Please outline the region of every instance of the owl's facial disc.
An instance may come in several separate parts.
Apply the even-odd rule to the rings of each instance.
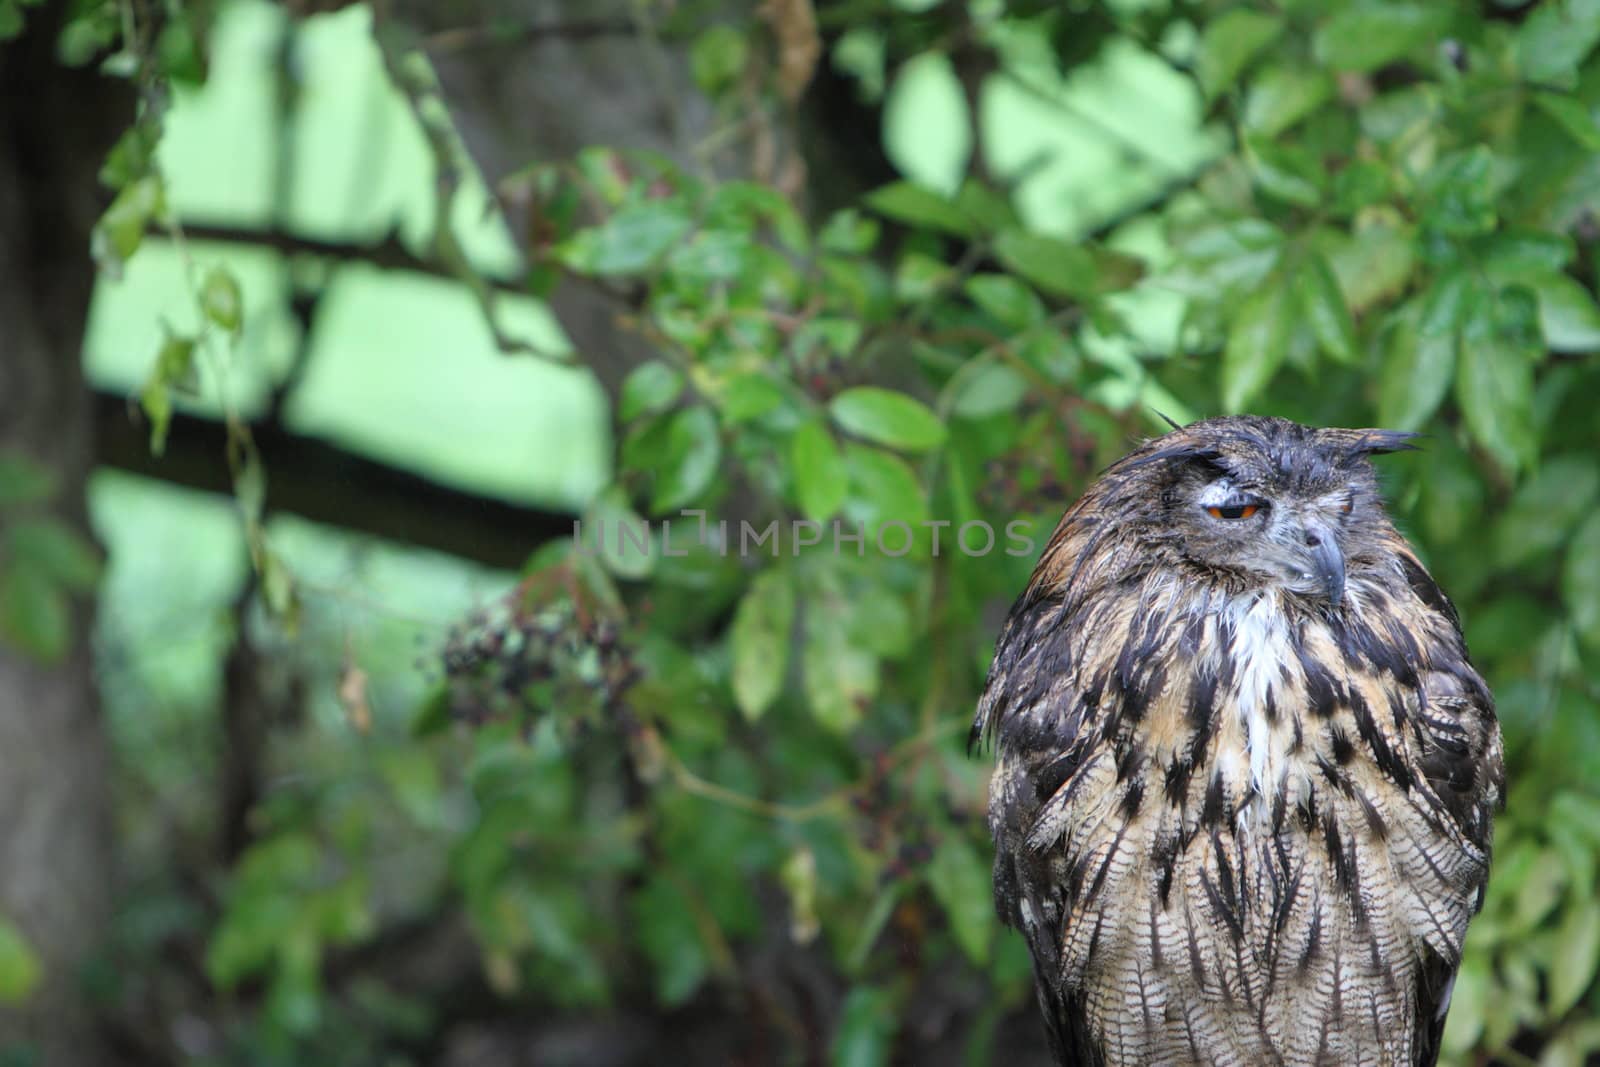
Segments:
[[[1231,561],[1276,580],[1298,594],[1323,598],[1333,607],[1338,607],[1344,595],[1346,579],[1345,555],[1341,543],[1341,520],[1350,510],[1352,497],[1342,491],[1313,499],[1274,500],[1238,485],[1231,477],[1221,477],[1201,486],[1194,500],[1214,551],[1221,550],[1234,557]]]

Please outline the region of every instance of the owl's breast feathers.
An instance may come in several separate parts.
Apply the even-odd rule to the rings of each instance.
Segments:
[[[1003,920],[1021,929],[1033,950],[1042,1003],[1063,1063],[1432,1064],[1468,921],[1480,905],[1488,873],[1491,817],[1502,788],[1501,751],[1491,696],[1469,662],[1452,607],[1397,534],[1390,554],[1352,568],[1345,603],[1335,612],[1270,589],[1247,590],[1093,550],[1094,524],[1064,525],[1000,637],[975,729],[994,737],[998,751],[989,816],[997,844],[996,901]]]

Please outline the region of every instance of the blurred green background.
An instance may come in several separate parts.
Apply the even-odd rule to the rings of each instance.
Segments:
[[[1162,423],[1245,409],[1316,423],[1425,430],[1425,451],[1380,461],[1394,514],[1461,610],[1471,649],[1499,697],[1512,783],[1489,896],[1456,987],[1445,1053],[1451,1064],[1582,1064],[1600,1055],[1600,789],[1600,309],[1594,298],[1600,231],[1600,4],[1540,3],[820,2],[621,4],[0,1],[0,190],[0,274],[19,295],[0,401],[0,820],[0,1064],[1046,1063],[1024,947],[992,917],[985,765],[964,743],[995,632],[1034,557],[951,551],[955,526],[1026,521],[1036,548],[1088,478]],[[573,552],[573,525],[670,519],[682,508],[781,532],[781,550],[724,551],[657,524],[650,554]],[[791,552],[790,521],[952,523],[941,549]],[[87,297],[58,307],[41,225]],[[56,699],[74,710],[71,737],[29,719]]]

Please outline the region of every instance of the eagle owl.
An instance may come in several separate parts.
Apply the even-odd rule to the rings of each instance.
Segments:
[[[1480,908],[1489,870],[1491,818],[1503,792],[1502,747],[1490,692],[1469,661],[1455,610],[1386,515],[1369,456],[1407,448],[1408,433],[1311,428],[1280,419],[1242,416],[1201,421],[1148,442],[1110,467],[1064,515],[1002,630],[973,731],[997,747],[988,820],[997,845],[994,892],[1001,918],[1025,934],[1054,1053],[1064,1065],[1403,1065],[1434,1064],[1469,918]]]

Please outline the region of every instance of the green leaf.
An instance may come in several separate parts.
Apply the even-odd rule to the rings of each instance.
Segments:
[[[1392,195],[1394,184],[1389,167],[1378,160],[1355,159],[1335,174],[1333,180],[1333,193],[1334,209],[1338,214],[1354,216],[1364,209],[1386,202]]]
[[[990,890],[992,877],[988,866],[969,842],[952,831],[940,843],[927,870],[928,886],[948,917],[953,935],[967,957],[981,967],[988,962],[996,923]]]
[[[262,596],[270,616],[292,634],[298,627],[300,602],[294,579],[293,573],[277,554],[270,551],[263,553],[259,568]]]
[[[790,457],[797,500],[805,517],[820,522],[833,516],[843,504],[848,488],[847,473],[842,456],[832,436],[823,424],[814,421],[803,424],[796,432],[791,445]]]
[[[1538,1067],[1590,1067],[1595,1058],[1593,1054],[1600,1051],[1600,1023],[1580,1015],[1564,1024],[1552,1034],[1542,1037]]]
[[[832,1044],[832,1067],[884,1067],[888,1062],[893,1037],[900,1024],[892,996],[886,991],[867,986],[858,986],[846,997]]]
[[[1016,354],[1022,362],[1053,383],[1062,384],[1073,382],[1077,377],[1081,368],[1081,354],[1071,338],[1058,330],[1033,330],[1022,337],[1015,345]]]
[[[850,442],[845,447],[846,468],[849,472],[849,487],[844,511],[848,518],[871,526],[890,521],[904,522],[915,528],[928,517],[926,497],[915,473],[901,458],[879,449]]]
[[[693,906],[682,888],[663,875],[651,877],[629,902],[634,934],[654,967],[657,995],[664,1004],[670,1006],[684,1003],[698,989],[710,970],[710,959],[695,922]]]
[[[1537,453],[1533,414],[1533,363],[1538,354],[1536,306],[1521,313],[1504,308],[1505,300],[1490,309],[1479,305],[1462,338],[1455,392],[1470,434],[1504,467],[1512,471],[1531,465]],[[1527,304],[1533,305],[1532,294],[1527,294]],[[1530,345],[1529,334],[1535,334]]]
[[[1418,327],[1424,337],[1435,337],[1453,334],[1460,330],[1483,295],[1480,288],[1464,268],[1456,268],[1434,280],[1423,299]]]
[[[1483,1033],[1486,1011],[1493,983],[1487,962],[1487,954],[1481,958],[1476,954],[1468,953],[1457,974],[1453,985],[1449,1012],[1441,1044],[1445,1054],[1455,1061],[1465,1057],[1477,1044]]]
[[[581,541],[576,547],[584,553],[598,556],[608,571],[621,577],[636,580],[648,577],[655,569],[656,551],[648,523],[631,508],[626,491],[612,484],[594,496],[585,510],[582,520]]]
[[[94,548],[83,535],[63,520],[53,517],[15,519],[4,527],[10,555],[17,565],[37,568],[50,578],[71,590],[85,592],[91,590],[99,579],[101,567],[99,558]]]
[[[158,352],[151,372],[141,392],[141,406],[151,425],[151,452],[158,456],[163,453],[173,408],[172,391],[195,392],[199,387],[194,363],[195,341],[191,338],[169,334]]]
[[[1578,529],[1567,551],[1561,576],[1561,593],[1568,613],[1580,637],[1591,647],[1600,648],[1600,511],[1594,511]]]
[[[624,380],[618,405],[618,418],[626,422],[645,414],[659,413],[669,407],[680,396],[685,384],[684,375],[674,367],[660,360],[651,360],[637,366]]]
[[[1551,965],[1549,976],[1549,996],[1545,1008],[1550,1018],[1560,1018],[1577,1003],[1592,984],[1600,961],[1600,901],[1590,898],[1575,903],[1570,907],[1554,941],[1556,955]]]
[[[810,847],[801,847],[791,852],[779,870],[779,880],[790,900],[790,937],[795,943],[803,945],[812,942],[820,932],[820,920],[816,911],[817,877],[815,854]]]
[[[902,598],[880,585],[870,585],[852,591],[853,602],[850,622],[852,638],[883,659],[901,659],[910,651],[918,631]],[[905,540],[903,532],[897,530],[885,538],[885,544],[893,551]]]
[[[1419,198],[1425,228],[1447,237],[1469,237],[1492,232],[1498,223],[1494,157],[1488,146],[1480,145],[1445,156],[1430,169],[1421,181]]]
[[[951,200],[938,193],[909,181],[899,181],[873,191],[864,198],[865,205],[878,213],[911,226],[922,227],[959,236],[972,236],[976,231],[974,221]]]
[[[1257,185],[1267,195],[1284,202],[1305,207],[1316,207],[1323,198],[1323,181],[1325,170],[1310,150],[1298,145],[1278,145],[1264,138],[1246,137],[1244,144],[1244,158]]]
[[[737,705],[748,720],[754,721],[764,714],[782,691],[787,673],[788,657],[795,611],[795,594],[788,573],[773,567],[756,577],[740,602],[731,629],[732,685]]]
[[[1100,280],[1094,254],[1083,245],[1019,229],[1003,231],[996,240],[994,250],[1003,265],[1046,291],[1069,296],[1086,296],[1096,291]]]
[[[1298,303],[1323,351],[1337,362],[1353,365],[1359,358],[1358,342],[1354,322],[1337,280],[1327,262],[1320,254],[1311,253],[1300,267],[1295,280]]]
[[[957,417],[971,419],[984,418],[1015,411],[1028,391],[1028,381],[1013,368],[1002,363],[988,361],[977,364],[967,363],[951,382],[951,386],[957,388],[952,410]]]
[[[1251,289],[1258,285],[1278,261],[1284,242],[1284,234],[1264,219],[1247,218],[1226,222],[1208,222],[1178,236],[1175,242],[1179,260],[1175,267],[1163,273],[1160,280],[1163,287],[1183,295],[1214,302],[1218,294]]]
[[[877,694],[880,680],[878,658],[851,635],[850,617],[852,605],[839,590],[825,587],[816,595],[807,597],[804,610],[805,632],[802,660],[805,693],[813,716],[825,728],[839,734],[848,733],[858,725],[868,705]]]
[[[1313,37],[1313,53],[1319,62],[1334,70],[1363,72],[1377,69],[1423,46],[1432,44],[1449,22],[1450,11],[1444,6],[1385,2],[1344,9],[1324,23]]]
[[[1562,897],[1568,876],[1557,852],[1550,848],[1542,848],[1538,853],[1520,883],[1516,885],[1513,919],[1515,927],[1520,930],[1531,930],[1556,908]]]
[[[1547,92],[1541,92],[1534,95],[1534,102],[1561,126],[1578,145],[1591,151],[1600,150],[1600,130],[1587,107],[1575,97]]]
[[[401,810],[419,826],[433,828],[441,827],[444,812],[441,805],[442,787],[439,765],[429,750],[420,746],[397,746],[382,752],[377,762],[381,775]]]
[[[792,407],[789,395],[775,380],[763,373],[752,372],[737,375],[726,382],[719,399],[722,417],[727,424],[734,425],[755,420]]]
[[[1554,351],[1584,353],[1600,351],[1600,309],[1590,291],[1569,275],[1558,273],[1523,275],[1520,282],[1532,288],[1537,298],[1541,333],[1547,347]]]
[[[422,739],[433,737],[449,729],[454,724],[449,687],[444,683],[437,683],[427,691],[413,708],[408,730],[411,738]]]
[[[1232,86],[1240,74],[1256,56],[1281,34],[1284,24],[1280,15],[1235,8],[1207,21],[1200,41],[1196,63],[1196,74],[1202,93],[1210,100]]]
[[[1286,355],[1293,323],[1290,303],[1282,286],[1270,283],[1246,299],[1233,319],[1221,364],[1221,391],[1223,406],[1229,412],[1242,411],[1268,384],[1281,366]]]
[[[1105,294],[1117,293],[1130,289],[1145,277],[1146,271],[1145,261],[1136,256],[1103,247],[1092,247],[1097,273],[1096,293]]]
[[[1030,288],[1012,277],[1001,274],[977,274],[969,279],[964,287],[967,294],[978,307],[991,316],[1003,327],[1020,332],[1041,322],[1047,317],[1044,305]]]
[[[731,25],[712,26],[697,38],[691,48],[690,65],[693,78],[701,91],[709,95],[717,93],[732,84],[744,68],[747,58],[746,35]]]
[[[658,468],[651,508],[657,513],[673,510],[692,501],[712,485],[721,455],[721,446],[715,418],[708,408],[698,406],[673,413],[669,418],[664,435],[664,453]]]
[[[913,250],[902,254],[896,266],[894,284],[896,294],[902,303],[915,304],[930,300],[955,281],[957,276],[955,269],[936,256]]]
[[[208,271],[201,288],[200,299],[202,308],[206,318],[223,330],[234,334],[240,329],[242,322],[242,295],[238,282],[229,271],[219,266]]]
[[[1246,99],[1243,116],[1243,125],[1247,131],[1270,138],[1287,129],[1307,116],[1333,96],[1332,78],[1320,68],[1308,65],[1276,65],[1266,69],[1254,79]]]
[[[857,319],[841,316],[821,315],[809,320],[794,333],[793,348],[797,354],[807,354],[817,351],[825,352],[827,358],[852,356],[863,334],[863,324]]]
[[[1481,240],[1475,249],[1484,272],[1499,284],[1513,284],[1528,274],[1560,273],[1574,257],[1575,247],[1571,238],[1563,234],[1523,229],[1506,229]]]
[[[982,230],[994,232],[1017,225],[1019,218],[1012,201],[1011,190],[992,187],[970,177],[962,183],[955,196],[955,204]]]
[[[1413,313],[1402,316],[1389,333],[1378,386],[1379,424],[1404,431],[1418,429],[1432,417],[1449,390],[1456,368],[1456,337],[1449,333],[1424,336],[1417,325],[1418,314],[1414,303],[1410,309]]]
[[[8,508],[26,504],[39,503],[52,497],[57,491],[55,478],[49,470],[30,458],[18,452],[0,452],[0,508]]]
[[[1358,228],[1351,237],[1323,250],[1338,280],[1352,313],[1360,314],[1380,303],[1387,301],[1408,287],[1416,264],[1415,235],[1411,229],[1379,224]]]
[[[266,1015],[273,1025],[291,1034],[306,1036],[315,1030],[322,1018],[322,991],[320,979],[320,960],[323,946],[315,930],[306,926],[299,926],[291,930],[278,949],[277,965],[268,984],[265,1006]]]
[[[877,220],[863,216],[852,207],[835,212],[828,219],[818,234],[818,245],[823,251],[851,255],[860,255],[871,251],[879,238],[881,227]]]
[[[702,229],[686,241],[675,246],[668,255],[668,266],[676,283],[691,287],[701,287],[722,282],[733,282],[750,275],[753,245],[748,231]]]
[[[158,175],[149,174],[132,182],[123,188],[95,226],[91,241],[92,253],[102,269],[112,278],[120,278],[123,264],[138,250],[148,225],[165,212],[165,197],[163,185]]]
[[[1569,88],[1577,83],[1577,68],[1600,39],[1600,6],[1589,0],[1548,0],[1536,7],[1517,29],[1516,38],[1517,61],[1525,80],[1537,84]]]
[[[639,273],[652,266],[689,232],[692,222],[684,205],[676,200],[658,199],[625,206],[598,226],[579,231],[552,251],[558,260],[577,273],[599,276],[615,276]]]
[[[68,600],[62,587],[41,569],[24,565],[21,560],[9,560],[0,571],[0,638],[42,663],[53,665],[64,659],[71,642],[71,626]]]
[[[41,966],[37,956],[17,928],[3,917],[0,917],[0,1004],[16,1004],[27,998],[36,987],[41,977]]]
[[[0,43],[19,37],[24,27],[23,15],[15,0],[0,0]]]
[[[1543,459],[1537,472],[1519,488],[1495,521],[1491,541],[1496,565],[1503,568],[1516,567],[1556,549],[1582,518],[1600,493],[1600,468],[1593,457],[1583,455],[1566,455]]]
[[[844,430],[861,438],[907,451],[924,451],[938,447],[945,441],[946,431],[938,416],[918,400],[897,391],[871,386],[861,386],[846,390],[833,398],[829,406],[833,419]]]
[[[902,881],[888,881],[879,889],[857,931],[844,964],[847,973],[854,975],[861,973],[872,951],[905,891],[906,883]]]

